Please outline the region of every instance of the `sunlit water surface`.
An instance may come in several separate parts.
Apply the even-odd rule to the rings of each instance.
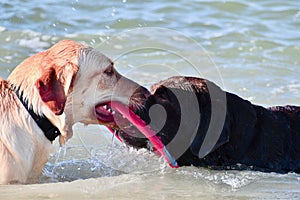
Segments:
[[[187,75],[200,76],[212,80],[223,88],[255,103],[266,106],[292,104],[299,105],[300,93],[299,67],[300,59],[300,2],[296,0],[286,1],[184,1],[184,0],[157,2],[126,1],[104,2],[87,0],[57,2],[48,0],[42,1],[0,1],[0,74],[4,79],[25,58],[49,47],[60,40],[68,38],[91,45],[113,59],[116,67],[122,74],[148,87],[153,83],[173,75]],[[215,171],[203,168],[187,167],[171,169],[159,158],[145,150],[137,150],[126,147],[118,142],[104,127],[76,124],[74,137],[68,142],[66,147],[60,148],[55,143],[56,151],[51,157],[38,184],[0,186],[0,199],[7,199],[134,199],[280,199],[300,199],[300,175],[292,173],[288,174],[265,173],[250,171]]]

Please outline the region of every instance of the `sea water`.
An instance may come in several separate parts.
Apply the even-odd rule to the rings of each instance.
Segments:
[[[188,75],[206,78],[216,83],[223,89],[234,93],[254,103],[265,106],[293,104],[300,105],[300,31],[300,2],[296,0],[284,1],[270,1],[222,0],[203,1],[167,0],[158,2],[129,0],[107,1],[78,0],[72,1],[21,1],[0,1],[0,76],[5,79],[17,65],[29,56],[46,49],[62,39],[70,39],[90,45],[112,58],[118,71],[124,75],[147,87],[160,80],[175,75]],[[55,143],[56,151],[50,158],[37,184],[0,186],[0,199],[7,199],[133,199],[300,199],[300,175],[294,173],[284,174],[227,170],[216,171],[204,168],[184,167],[177,169],[170,169],[162,159],[145,150],[136,150],[123,145],[102,126],[75,124],[74,129],[74,136],[62,149]]]

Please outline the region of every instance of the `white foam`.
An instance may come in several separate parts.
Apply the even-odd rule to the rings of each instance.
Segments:
[[[300,90],[300,83],[290,83],[290,84],[278,87],[279,88],[274,88],[271,92],[272,94],[279,95],[285,93],[290,93],[299,94]]]
[[[66,34],[65,37],[70,38],[74,38],[79,37],[79,35],[74,33],[69,33],[71,34]]]
[[[46,48],[50,46],[50,43],[43,41],[38,37],[35,37],[31,39],[20,39],[19,41],[19,45],[25,47],[34,49],[37,48]]]
[[[2,32],[6,30],[6,28],[2,26],[0,26],[0,32]]]

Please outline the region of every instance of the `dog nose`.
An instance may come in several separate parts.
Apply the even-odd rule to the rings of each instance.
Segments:
[[[151,94],[145,87],[141,86],[139,86],[132,95],[130,99],[130,107],[133,108],[134,112],[147,124],[151,122],[148,112],[149,106],[153,105],[152,104],[151,98]]]
[[[132,96],[136,98],[146,99],[151,95],[149,91],[144,87],[143,86],[139,86],[135,91]]]
[[[138,89],[139,92],[145,94],[143,95],[147,98],[151,95],[150,91],[147,90],[149,89],[144,88],[146,87],[140,86]]]

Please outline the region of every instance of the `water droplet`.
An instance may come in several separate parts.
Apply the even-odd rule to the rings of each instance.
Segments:
[[[7,42],[11,41],[11,36],[9,36],[4,40]]]

